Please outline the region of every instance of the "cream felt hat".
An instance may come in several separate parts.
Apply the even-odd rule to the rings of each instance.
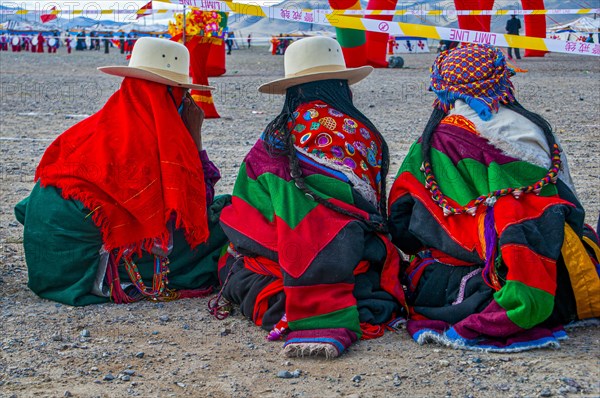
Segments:
[[[262,85],[258,89],[260,93],[273,94],[285,94],[287,88],[308,82],[332,79],[348,80],[348,84],[354,84],[368,76],[374,69],[370,66],[364,66],[356,68],[346,68],[342,50],[338,42],[332,38],[322,37],[310,37],[293,42],[286,50],[284,58],[284,65],[285,77]]]
[[[190,58],[188,49],[182,44],[165,39],[143,37],[138,39],[133,49],[128,66],[111,66],[99,67],[98,70],[108,74],[117,76],[138,78],[168,85],[182,87],[199,90],[213,90],[213,87],[195,84],[192,83],[192,79],[189,75]]]

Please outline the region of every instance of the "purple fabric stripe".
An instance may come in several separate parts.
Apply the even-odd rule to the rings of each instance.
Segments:
[[[408,320],[406,326],[408,333],[413,336],[420,331],[426,329],[435,331],[441,334],[446,330],[450,328],[449,324],[443,321],[435,320]]]
[[[424,320],[420,321],[409,320],[407,323],[407,330],[416,342],[424,334],[429,334],[431,338],[424,341],[436,341],[444,344],[455,343],[454,348],[475,348],[497,352],[508,351],[521,351],[548,346],[556,346],[558,339],[567,337],[562,327],[551,328],[551,329],[538,326],[528,330],[521,329],[517,332],[510,334],[492,337],[483,335],[465,335],[443,321]],[[466,331],[463,327],[462,332]]]
[[[493,162],[500,164],[504,164],[520,160],[504,154],[497,148],[491,144],[484,138],[476,135],[460,127],[446,124],[440,124],[433,135],[431,144],[434,149],[447,155],[452,161],[456,165],[462,160],[467,158],[475,160],[487,166]]]
[[[204,177],[206,188],[206,200],[207,206],[211,205],[214,199],[215,192],[215,188],[216,183],[220,180],[221,176],[220,171],[209,158],[205,150],[201,150],[199,154],[202,165]]]
[[[511,321],[508,317],[505,310],[493,299],[492,302],[480,313],[471,315],[454,325],[454,328],[459,335],[470,340],[482,336],[496,337],[501,338],[525,331]]]
[[[549,329],[541,327],[535,327],[528,330],[524,330],[520,332],[502,339],[498,338],[493,340],[489,339],[484,339],[477,342],[477,346],[502,348],[505,347],[518,347],[523,348],[530,343],[533,349],[534,348],[547,339],[555,339],[554,333]]]
[[[289,165],[289,160],[287,156],[274,156],[268,153],[263,144],[263,140],[259,139],[250,151],[246,156],[245,160],[247,168],[247,175],[256,181],[257,177],[265,173],[271,173],[286,181],[291,181]],[[317,167],[305,162],[301,162],[301,168],[304,176],[319,174],[338,179],[334,174],[327,173],[324,167]]]
[[[332,340],[338,342],[345,350],[358,339],[356,333],[345,328],[330,328],[328,329],[300,330],[290,332],[287,336],[285,345],[303,342],[332,344]]]

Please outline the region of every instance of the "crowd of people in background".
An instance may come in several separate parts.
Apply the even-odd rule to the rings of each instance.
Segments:
[[[273,36],[271,40],[271,51],[272,55],[284,55],[288,47],[293,41],[293,39],[288,37],[284,37],[284,34],[280,34],[279,36]]]
[[[44,36],[41,32],[24,35],[10,35],[4,34],[0,35],[0,51],[9,51],[9,47],[12,52],[29,51],[35,53],[41,53],[45,52],[45,48],[48,53],[55,53],[61,44],[60,33],[59,31],[54,31]]]
[[[118,48],[121,54],[129,55],[138,39],[137,32],[124,33],[126,32],[104,32],[92,31],[88,33],[83,29],[75,34],[67,32],[62,34],[58,30],[49,32],[15,33],[5,33],[0,35],[0,51],[6,51],[19,52],[23,51],[37,53],[56,53],[59,48],[64,45],[69,55],[74,48],[76,51],[104,51],[107,55],[111,48]]]

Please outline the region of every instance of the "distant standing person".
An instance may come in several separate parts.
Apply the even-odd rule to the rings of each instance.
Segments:
[[[65,46],[67,49],[67,53],[70,54],[71,54],[72,48],[71,44],[72,40],[70,36],[68,34],[65,39]]]
[[[248,50],[251,46],[251,34],[248,34],[247,39]]]
[[[112,36],[108,33],[104,35],[104,52],[105,54],[109,54],[109,51],[110,39]]]
[[[226,38],[227,54],[230,55],[231,55],[231,53],[233,45],[233,33],[228,33],[227,40]]]
[[[44,52],[44,48],[43,48],[45,40],[41,32],[39,32],[37,38],[37,51],[35,52],[42,53]]]
[[[594,43],[593,34],[591,33],[589,33],[589,35],[587,39],[584,41],[587,43]]]
[[[124,54],[125,50],[125,33],[121,31],[119,41],[119,45],[120,53],[123,54]]]
[[[507,33],[513,35],[519,35],[519,31],[521,28],[521,24],[520,19],[517,18],[516,15],[512,15],[511,19],[508,20],[506,24],[506,28],[505,28]],[[521,59],[520,52],[519,48],[515,48],[514,50],[517,59]],[[512,60],[512,49],[510,46],[508,49],[508,58]]]
[[[85,30],[83,30],[76,35],[77,39],[76,44],[76,51],[82,51],[86,49],[86,44],[85,42],[86,34]]]

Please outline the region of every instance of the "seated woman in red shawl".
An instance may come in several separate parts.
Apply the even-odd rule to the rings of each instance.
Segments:
[[[29,275],[29,287],[41,297],[72,305],[84,305],[110,301],[124,303],[146,298],[158,300],[207,295],[218,282],[216,274],[217,260],[226,240],[218,224],[219,211],[229,200],[228,196],[214,199],[214,185],[221,175],[202,149],[201,132],[202,112],[187,93],[188,88],[207,90],[211,87],[190,84],[189,55],[185,46],[163,39],[144,38],[139,40],[128,66],[99,68],[104,72],[125,77],[119,90],[114,93],[100,111],[61,134],[46,151],[36,171],[36,183],[29,197],[15,207],[17,218],[24,226],[24,246]]]
[[[495,351],[518,351],[541,347],[556,347],[565,334],[561,326],[575,320],[600,315],[600,281],[597,270],[600,253],[597,244],[597,236],[590,227],[584,226],[584,211],[576,196],[565,157],[549,123],[542,117],[526,109],[516,100],[510,78],[512,74],[500,50],[488,46],[464,45],[453,50],[442,52],[432,67],[431,88],[437,95],[431,117],[420,139],[414,143],[404,160],[390,194],[390,228],[394,243],[413,258],[401,275],[410,312],[407,329],[420,344],[432,341],[454,347]]]

